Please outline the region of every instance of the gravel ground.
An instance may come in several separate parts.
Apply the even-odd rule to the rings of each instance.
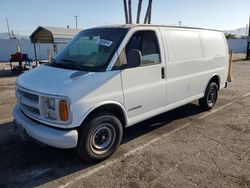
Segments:
[[[74,150],[62,150],[49,147],[41,147],[32,142],[23,142],[13,131],[12,122],[8,120],[11,116],[11,109],[15,103],[14,92],[14,83],[16,76],[10,76],[6,73],[0,72],[0,87],[1,91],[0,108],[0,155],[0,172],[0,187],[29,187],[33,186],[52,187],[250,187],[250,65],[250,61],[238,61],[233,64],[234,81],[230,83],[228,88],[221,91],[216,107],[211,112],[202,112],[198,106],[197,101],[166,113],[160,115],[126,129],[122,144],[116,153],[110,158],[98,164],[88,164],[81,161]]]

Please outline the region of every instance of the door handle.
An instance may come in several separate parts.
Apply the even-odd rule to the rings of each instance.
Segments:
[[[161,69],[161,75],[162,79],[165,79],[165,68],[163,66]]]

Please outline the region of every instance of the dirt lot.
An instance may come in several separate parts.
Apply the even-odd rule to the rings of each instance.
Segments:
[[[0,122],[0,172],[0,187],[28,187],[32,186],[53,187],[250,187],[250,87],[250,61],[236,61],[233,66],[234,74],[234,82],[230,84],[228,88],[221,91],[216,107],[210,112],[202,112],[198,106],[197,101],[172,111],[163,114],[126,129],[122,144],[119,149],[110,159],[98,164],[88,164],[81,161],[74,150],[62,150],[49,147],[41,147],[31,142],[24,142],[14,133],[11,120],[11,109],[15,102],[14,93],[14,83],[16,76],[10,76],[6,73],[0,72]]]

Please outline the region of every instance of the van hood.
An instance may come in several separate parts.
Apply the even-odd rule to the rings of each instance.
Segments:
[[[41,66],[36,68],[31,71],[30,71],[19,76],[16,82],[17,84],[18,85],[24,88],[42,93],[56,95],[60,94],[59,92],[69,84],[74,81],[80,77],[83,77],[93,73],[85,72],[74,70],[65,69],[54,67],[43,65]]]

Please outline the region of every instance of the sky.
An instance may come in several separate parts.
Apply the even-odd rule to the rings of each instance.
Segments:
[[[123,24],[125,21],[124,17],[123,0],[39,0],[0,0],[0,32],[7,32],[6,16],[8,17],[10,29],[14,31],[14,33],[22,35],[30,35],[39,25],[44,26],[67,27],[75,28],[75,20],[74,16],[78,15],[78,28],[84,29],[96,26],[110,24]],[[152,24],[177,25],[180,20],[182,25],[196,27],[212,28],[222,30],[230,30],[245,27],[248,22],[250,11],[250,0],[153,0],[152,17]],[[135,21],[138,0],[132,0],[133,21]],[[141,17],[141,21],[143,20],[148,2],[148,0],[143,0],[143,4]]]

